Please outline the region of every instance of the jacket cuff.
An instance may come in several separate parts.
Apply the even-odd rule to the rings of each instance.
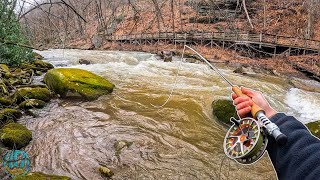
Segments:
[[[271,122],[276,123],[277,120],[282,119],[280,118],[287,116],[283,113],[278,113],[274,115],[273,115],[270,119]]]

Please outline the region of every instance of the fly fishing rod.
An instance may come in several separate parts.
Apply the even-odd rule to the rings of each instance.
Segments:
[[[253,103],[251,110],[252,118],[245,118],[238,120],[232,117],[230,120],[233,124],[226,135],[224,141],[224,151],[226,155],[230,158],[235,160],[243,164],[250,164],[258,160],[264,154],[268,141],[267,135],[274,137],[276,143],[280,146],[286,144],[287,140],[287,136],[281,132],[278,126],[270,121],[266,116],[264,110],[255,103]],[[239,97],[249,97],[242,93],[241,89],[230,81],[214,66],[206,59],[194,49],[186,45],[184,46],[189,49],[195,53],[212,69],[225,81],[230,85],[233,92]]]

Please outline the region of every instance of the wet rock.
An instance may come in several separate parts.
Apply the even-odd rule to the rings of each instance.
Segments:
[[[197,59],[193,58],[187,58],[186,57],[185,62],[192,63],[197,63],[199,61]]]
[[[22,125],[17,123],[10,123],[6,125],[0,130],[0,139],[6,147],[11,148],[20,149],[28,145],[32,138],[32,132]]]
[[[36,70],[40,70],[45,71],[55,68],[54,67],[52,64],[45,62],[41,60],[37,60],[32,63],[37,67]]]
[[[79,60],[79,64],[83,64],[88,65],[92,63],[88,60],[82,59],[81,59]]]
[[[30,99],[26,100],[19,104],[19,108],[22,109],[28,109],[37,108],[39,109],[44,107],[46,103],[44,101],[36,99]]]
[[[13,180],[71,180],[71,178],[65,176],[51,175],[46,174],[39,172],[33,172],[29,173],[23,176],[19,176],[14,178]]]
[[[114,175],[113,171],[112,171],[108,168],[104,166],[100,166],[99,168],[99,172],[104,176],[108,178],[112,177]]]
[[[36,71],[35,74],[37,76],[41,76],[42,74],[42,72],[40,71]]]
[[[220,100],[215,100],[212,102],[212,106],[213,114],[217,119],[217,120],[223,124],[229,126],[233,124],[230,122],[230,118],[233,117],[237,117],[237,113],[232,101],[223,99],[218,99]]]
[[[312,134],[319,138],[320,138],[320,119],[319,121],[307,123],[306,125]]]
[[[40,60],[44,59],[44,57],[38,53],[34,52],[32,52],[32,55],[35,59]]]
[[[296,88],[301,89],[307,91],[320,93],[320,85],[316,84],[317,83],[312,83],[309,81],[305,81],[294,79],[293,79],[288,82]]]
[[[250,67],[246,67],[242,65],[237,65],[235,70],[232,72],[244,75],[252,75],[256,74],[252,68]]]
[[[41,100],[47,102],[50,100],[51,96],[52,96],[50,91],[46,88],[33,88],[27,87],[25,88],[21,88],[17,89],[13,96],[13,100],[14,98],[15,102],[20,103],[26,100],[27,99],[36,99]]]
[[[113,91],[114,85],[104,78],[87,71],[79,69],[71,68],[58,68],[60,69],[55,69],[48,71],[44,78],[44,81],[52,91],[64,97],[66,96],[68,92],[78,93],[85,99],[90,100],[94,100],[103,95],[109,94]]]
[[[241,66],[237,68],[232,72],[236,73],[241,74],[246,74],[246,73],[243,67]]]
[[[163,56],[164,62],[172,62],[172,59],[173,55],[172,51],[163,51]]]
[[[134,142],[129,142],[125,140],[119,140],[121,141],[117,141],[114,145],[115,151],[115,155],[120,155],[122,150],[125,148],[129,148],[133,143]]]
[[[0,120],[2,124],[3,124],[10,120],[14,120],[14,121],[18,119],[22,116],[22,114],[19,110],[11,108],[6,108],[1,110],[0,111]]]

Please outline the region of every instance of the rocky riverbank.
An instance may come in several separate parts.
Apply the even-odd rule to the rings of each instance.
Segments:
[[[34,61],[30,64],[24,64],[14,67],[10,67],[4,64],[0,64],[0,119],[1,123],[0,130],[1,150],[1,157],[5,156],[10,150],[20,150],[27,146],[32,139],[32,132],[23,125],[17,122],[18,119],[25,115],[29,115],[34,116],[30,109],[38,109],[42,108],[53,98],[59,97],[76,96],[84,98],[86,100],[95,100],[100,96],[113,92],[114,85],[107,80],[101,77],[87,71],[78,69],[54,69],[53,65],[43,61],[43,57],[35,52],[34,55]],[[17,177],[14,179],[44,179],[50,178],[65,180],[69,177],[48,175],[36,172],[34,173],[29,173],[25,176],[21,177]],[[0,174],[1,179],[8,179],[9,177],[4,171],[4,167],[1,167]],[[33,79],[42,79],[45,73],[44,80],[35,83]],[[113,173],[108,171],[108,176]],[[106,169],[106,167],[100,167],[100,169]]]

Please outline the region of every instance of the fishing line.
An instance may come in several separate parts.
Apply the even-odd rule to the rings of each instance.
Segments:
[[[169,95],[169,96],[165,102],[161,105],[160,106],[154,105],[151,103],[150,103],[152,107],[157,108],[162,108],[168,103],[172,96],[175,88],[176,88],[177,82],[179,75],[179,74],[182,64],[184,58],[185,48],[186,50],[186,45],[185,45],[182,53],[178,68],[178,70],[175,77],[175,81],[172,88],[171,87],[171,91]]]

